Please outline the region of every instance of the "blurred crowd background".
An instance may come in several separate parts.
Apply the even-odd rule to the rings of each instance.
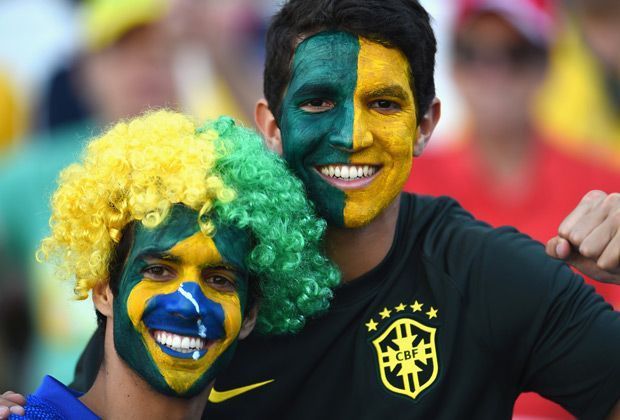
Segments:
[[[0,11],[0,390],[32,391],[46,372],[67,383],[72,379],[74,364],[95,326],[95,314],[89,301],[73,301],[71,286],[54,280],[53,269],[34,260],[39,240],[45,235],[49,216],[48,202],[59,171],[78,157],[83,141],[118,119],[132,116],[150,108],[164,106],[182,110],[202,119],[228,114],[251,126],[254,103],[262,95],[263,39],[271,15],[278,9],[278,0],[1,0]],[[437,76],[438,95],[443,101],[442,120],[427,152],[416,161],[406,190],[427,194],[453,196],[477,216],[494,225],[513,225],[541,242],[553,236],[560,222],[590,188],[620,192],[620,2],[615,0],[422,0],[433,17],[439,44]],[[517,402],[516,416],[568,417],[564,411],[530,394]],[[595,285],[611,304],[620,309],[620,289]]]

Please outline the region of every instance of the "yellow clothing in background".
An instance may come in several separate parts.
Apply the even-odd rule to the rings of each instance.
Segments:
[[[0,72],[0,154],[22,137],[25,131],[26,125],[26,119],[23,104],[20,103],[16,95],[16,93],[7,76]]]
[[[615,109],[607,95],[603,71],[596,59],[589,50],[577,28],[573,22],[567,22],[552,53],[548,81],[543,89],[536,112],[536,117],[543,130],[560,141],[559,146],[570,149],[571,152],[591,154],[595,157],[607,161],[616,167],[620,167],[620,110]]]

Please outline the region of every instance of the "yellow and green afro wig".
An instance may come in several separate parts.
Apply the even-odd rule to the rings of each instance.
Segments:
[[[42,242],[39,257],[54,261],[63,277],[76,279],[75,293],[79,299],[85,299],[92,287],[109,282],[111,260],[125,228],[135,221],[152,228],[165,219],[174,204],[180,203],[197,211],[200,228],[205,235],[214,235],[213,215],[224,223],[249,231],[254,244],[246,260],[254,281],[259,282],[260,306],[257,329],[264,333],[285,333],[298,331],[309,317],[327,308],[333,287],[339,283],[340,276],[336,268],[322,253],[321,241],[326,225],[316,216],[300,181],[290,174],[284,162],[276,155],[265,149],[259,136],[251,130],[236,125],[226,116],[198,127],[191,118],[172,111],[160,110],[117,124],[104,134],[88,143],[81,161],[66,168],[60,175],[59,186],[52,199],[51,235]]]

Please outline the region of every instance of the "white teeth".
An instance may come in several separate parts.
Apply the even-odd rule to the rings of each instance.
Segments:
[[[206,344],[204,339],[199,337],[186,336],[182,336],[164,331],[156,330],[152,334],[156,342],[162,345],[170,348],[178,352],[184,353],[188,353],[203,349]]]
[[[191,340],[187,337],[183,337],[181,341],[181,345],[180,347],[184,349],[189,349],[190,341]]]
[[[373,176],[380,168],[376,166],[362,165],[328,165],[317,168],[323,175],[333,178],[336,177],[345,180],[354,180]]]

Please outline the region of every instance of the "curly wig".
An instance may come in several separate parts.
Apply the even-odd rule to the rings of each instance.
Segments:
[[[134,222],[139,222],[148,227],[156,226],[165,219],[174,204],[181,203],[197,211],[197,222],[205,235],[214,235],[213,212],[222,222],[250,231],[254,246],[245,260],[255,281],[259,282],[261,304],[257,327],[260,332],[276,334],[299,331],[308,317],[326,309],[332,294],[330,289],[339,283],[340,273],[322,253],[321,241],[326,224],[315,216],[312,206],[306,199],[301,182],[291,175],[282,159],[265,149],[259,136],[251,130],[237,126],[231,118],[223,117],[199,127],[187,116],[162,109],[117,124],[100,137],[90,141],[80,163],[72,164],[60,173],[59,186],[52,199],[51,235],[43,240],[39,253],[40,259],[53,260],[58,266],[61,277],[76,279],[75,292],[78,299],[85,299],[92,287],[109,281],[111,260],[125,227]]]

